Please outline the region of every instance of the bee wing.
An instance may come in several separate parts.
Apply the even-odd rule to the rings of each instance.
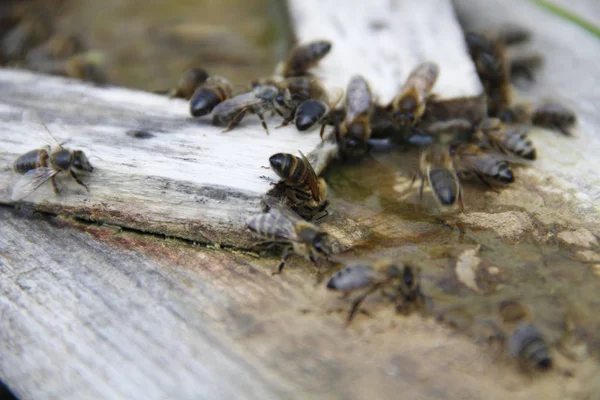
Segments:
[[[29,110],[22,111],[22,121],[29,123],[34,126],[31,128],[36,135],[47,143],[55,146],[62,147],[60,143],[56,140],[47,127],[39,118],[37,114],[33,111]]]
[[[43,167],[31,170],[26,173],[18,180],[13,188],[11,195],[11,201],[17,201],[23,199],[35,191],[40,186],[49,179],[59,172],[54,169]]]
[[[257,98],[253,92],[244,93],[224,101],[218,104],[213,110],[213,114],[227,114],[256,105],[260,104],[262,101],[261,99]]]
[[[366,81],[361,77],[354,77],[350,83],[346,94],[347,98],[347,120],[352,121],[358,116],[369,112],[373,103],[373,97]]]
[[[302,158],[306,164],[310,175],[310,177],[307,181],[308,184],[310,188],[313,198],[314,199],[318,199],[319,197],[318,181],[318,177],[309,161],[305,156],[300,150],[298,150]]]
[[[298,237],[296,233],[295,226],[296,222],[302,219],[289,208],[290,215],[285,211],[287,207],[279,203],[272,204],[268,203],[266,204],[270,207],[267,212],[253,217],[248,220],[247,224],[249,228],[261,234],[291,241],[299,241]]]
[[[376,270],[369,265],[362,264],[358,263],[349,265],[331,277],[327,286],[330,289],[344,291],[350,291],[363,289],[371,285],[385,282],[388,278],[384,274]]]

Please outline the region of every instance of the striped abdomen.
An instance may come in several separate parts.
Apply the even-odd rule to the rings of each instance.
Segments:
[[[35,149],[37,150],[32,150],[18,157],[15,161],[13,167],[14,171],[20,174],[23,174],[31,170],[36,169],[42,167],[47,167],[48,159],[48,152],[44,149]]]
[[[508,346],[509,353],[514,357],[518,357],[523,361],[531,364],[540,369],[546,369],[550,368],[552,364],[552,360],[549,354],[548,348],[541,334],[537,328],[530,323],[521,323],[515,330],[509,339]]]
[[[282,215],[278,213],[274,214],[269,212],[252,217],[248,222],[247,225],[250,229],[266,239],[275,241],[282,240],[288,240],[291,236],[295,235],[293,223]]]
[[[526,134],[510,128],[510,130],[498,132],[491,132],[487,134],[493,138],[493,140],[499,141],[501,146],[511,153],[528,160],[536,160],[536,151],[531,141]]]
[[[456,177],[447,169],[437,168],[439,169],[433,169],[429,171],[429,180],[434,194],[437,200],[443,205],[447,206],[452,205],[456,202],[458,195],[458,187]]]
[[[231,92],[228,87],[218,84],[207,84],[197,89],[193,94],[190,100],[190,112],[192,115],[197,117],[207,115],[220,103],[231,97]]]
[[[308,167],[302,159],[291,154],[285,153],[278,153],[270,157],[270,164],[275,173],[283,179],[291,186],[303,186],[305,183],[309,172]]]

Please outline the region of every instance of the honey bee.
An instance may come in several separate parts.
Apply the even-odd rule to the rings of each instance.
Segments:
[[[454,164],[453,159],[447,147],[440,145],[432,145],[425,149],[420,156],[419,171],[413,178],[411,184],[411,188],[417,178],[420,177],[421,183],[419,197],[422,198],[424,186],[426,182],[431,188],[435,199],[438,204],[443,207],[452,207],[458,202],[462,211],[464,208],[460,184]]]
[[[61,172],[69,172],[73,179],[80,185],[89,191],[87,187],[78,177],[74,171],[79,171],[92,172],[93,168],[84,152],[80,150],[72,150],[65,148],[51,135],[46,126],[42,124],[46,131],[40,132],[49,142],[55,144],[53,151],[49,145],[43,148],[30,151],[18,157],[14,163],[13,168],[16,173],[24,175],[16,182],[11,194],[11,200],[18,201],[26,197],[32,193],[50,178],[55,193],[59,195],[59,190],[56,184],[55,175]]]
[[[292,251],[296,254],[316,264],[318,258],[328,258],[332,253],[331,241],[329,235],[319,227],[303,219],[289,207],[270,197],[266,197],[265,202],[269,209],[264,213],[250,218],[247,223],[248,228],[253,231],[270,242],[284,244],[286,247],[283,254],[282,259],[275,274],[281,273]]]
[[[409,304],[416,304],[422,300],[422,294],[420,290],[419,271],[418,269],[387,258],[383,258],[372,262],[357,263],[349,265],[332,276],[327,284],[327,289],[344,292],[344,298],[354,291],[362,293],[354,300],[346,320],[347,325],[352,321],[361,303],[371,294],[379,290],[390,289],[394,290],[393,294],[386,294],[395,300],[397,312],[406,312]]]
[[[508,107],[511,102],[510,81],[510,68],[505,56],[505,50],[504,41],[500,35],[494,38],[487,35],[475,33],[467,33],[465,36],[466,41],[471,57],[474,62],[479,77],[484,87],[485,92],[487,96],[488,110],[489,115],[496,116],[502,110]]]
[[[301,157],[297,157],[291,154],[285,153],[278,153],[270,157],[270,165],[274,172],[284,180],[286,198],[291,202],[291,208],[304,217],[310,217],[319,212],[325,210],[328,205],[327,194],[327,186],[324,179],[318,177],[307,158],[300,152]]]
[[[192,68],[185,71],[180,78],[175,88],[170,91],[169,97],[174,98],[183,98],[187,100],[191,100],[190,99],[198,87],[204,83],[208,78],[208,74],[205,70],[198,68]]]
[[[574,112],[564,106],[557,103],[546,103],[535,107],[532,112],[531,121],[533,125],[557,129],[567,136],[572,136],[570,129],[576,122],[576,116]]]
[[[514,182],[514,176],[506,157],[499,153],[484,151],[479,145],[467,143],[463,143],[454,147],[451,152],[453,157],[455,167],[457,171],[459,178],[468,180],[475,178],[491,187],[494,190],[496,185],[505,185]]]
[[[521,367],[531,370],[535,369],[542,370],[547,370],[552,367],[552,362],[547,345],[542,335],[536,327],[529,322],[522,322],[517,326],[508,339],[507,345],[509,354],[519,360]]]
[[[403,86],[402,90],[393,100],[391,106],[393,111],[392,114],[400,127],[408,127],[413,126],[419,121],[425,110],[427,98],[436,82],[439,74],[439,68],[437,64],[432,62],[423,62],[415,67],[409,75]]]
[[[374,111],[374,99],[368,83],[362,76],[354,76],[350,81],[348,85],[346,97],[346,115],[344,120],[336,132],[342,153],[352,155],[357,155],[364,154],[368,149],[368,141],[371,136],[371,128],[370,121]]]
[[[293,49],[285,62],[279,67],[282,76],[287,78],[290,77],[307,75],[309,69],[317,65],[319,61],[327,55],[331,49],[332,45],[329,41],[323,40],[318,40],[302,45],[297,46]]]
[[[293,107],[290,94],[288,89],[283,89],[283,102],[279,103],[277,97],[281,89],[272,85],[266,85],[262,86],[257,86],[253,91],[239,95],[219,103],[213,110],[213,117],[212,121],[214,126],[228,126],[223,132],[230,131],[240,122],[247,112],[255,113],[259,118],[264,129],[269,134],[268,128],[264,118],[264,114],[270,111],[281,112],[282,108],[288,109]]]
[[[192,116],[197,117],[203,116],[211,113],[216,106],[227,99],[231,98],[232,94],[232,84],[224,77],[215,75],[207,78],[205,83],[201,84],[194,92],[190,99],[190,112]]]
[[[328,93],[321,83],[315,78],[307,76],[300,76],[298,77],[289,77],[278,83],[277,86],[283,89],[288,89],[291,97],[291,100],[285,98],[286,95],[284,90],[281,91],[276,98],[276,104],[278,108],[277,112],[285,119],[280,126],[285,126],[295,121],[296,114],[298,106],[304,102],[310,100],[319,100],[328,101]],[[313,125],[306,122],[299,122],[297,125],[298,129],[305,130],[309,128]]]
[[[488,118],[480,124],[479,128],[492,148],[508,155],[512,155],[527,160],[536,160],[536,150],[526,133],[522,132],[515,128],[505,127],[499,119],[495,118]]]

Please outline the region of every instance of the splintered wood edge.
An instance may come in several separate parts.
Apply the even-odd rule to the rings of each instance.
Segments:
[[[377,0],[366,3],[360,0],[351,0],[342,3],[334,0],[289,0],[288,5],[295,28],[297,42],[302,43],[318,39],[330,40],[333,45],[330,54],[322,60],[314,75],[324,79],[327,86],[345,88],[352,76],[357,74],[364,75],[381,104],[389,103],[398,92],[413,67],[424,61],[434,61],[440,65],[440,74],[433,91],[441,100],[475,100],[483,102],[483,89],[469,55],[462,31],[457,20],[450,0],[399,1]]]
[[[292,126],[274,129],[281,121],[275,117],[269,121],[270,135],[266,135],[257,118],[250,114],[235,130],[222,134],[223,128],[211,126],[209,118],[191,119],[187,102],[148,93],[112,87],[101,88],[62,78],[34,74],[22,71],[2,70],[0,74],[1,103],[0,141],[5,144],[0,152],[0,203],[13,204],[10,198],[12,186],[20,176],[11,171],[14,160],[24,152],[47,145],[35,131],[43,128],[38,124],[23,120],[23,111],[32,109],[48,127],[59,142],[66,141],[65,147],[83,150],[90,158],[94,171],[81,177],[90,189],[89,193],[67,176],[58,180],[63,192],[61,196],[55,196],[48,182],[23,201],[40,211],[68,215],[88,220],[113,224],[142,231],[174,236],[195,241],[245,247],[256,239],[246,228],[247,217],[260,211],[260,199],[279,178],[274,172],[261,166],[269,166],[268,158],[277,151],[297,154],[300,149],[313,161],[318,173],[325,168],[327,161],[315,149],[322,144],[317,131],[301,133]],[[140,139],[127,135],[132,130],[142,130],[152,134],[152,138]]]

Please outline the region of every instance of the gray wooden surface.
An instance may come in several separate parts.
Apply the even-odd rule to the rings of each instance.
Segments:
[[[21,399],[65,399],[98,398],[135,399],[260,398],[307,398],[500,399],[592,399],[600,392],[597,363],[591,358],[577,365],[557,356],[558,369],[534,379],[520,373],[508,360],[494,360],[494,352],[426,318],[397,316],[381,301],[367,303],[375,318],[362,316],[347,330],[342,326],[348,303],[327,292],[310,265],[298,261],[280,277],[270,276],[275,258],[259,259],[242,254],[186,244],[180,241],[47,216],[31,215],[27,207],[23,211],[0,205],[0,312],[3,322],[0,332],[0,377]],[[568,138],[541,129],[531,132],[541,158],[532,168],[519,171],[519,183],[509,190],[468,200],[464,223],[475,225],[491,221],[471,208],[492,209],[502,218],[508,203],[512,214],[519,214],[549,226],[581,226],[600,236],[597,155],[600,149],[598,95],[589,88],[600,86],[596,65],[600,55],[600,43],[580,29],[520,0],[462,0],[455,2],[473,26],[486,26],[510,21],[529,26],[535,33],[535,46],[548,60],[535,85],[520,94],[536,100],[547,96],[569,101],[581,117],[576,138]],[[131,97],[142,102],[146,112],[136,112],[134,117],[103,121],[103,110],[86,110],[101,124],[119,124],[129,129],[139,128],[139,121],[150,121],[149,130],[162,125],[195,130],[195,123],[178,119],[185,116],[184,105],[136,93],[105,98],[130,111],[118,101]],[[70,104],[44,100],[30,91],[26,102],[45,105],[45,118]],[[7,123],[1,131],[3,143],[28,149]],[[370,223],[362,214],[345,218],[345,226],[331,226],[336,232]],[[2,92],[3,114],[15,116],[20,105]],[[3,197],[7,194],[10,157],[3,156]],[[175,123],[161,113],[165,104],[177,104]],[[262,144],[276,136],[264,137],[257,122],[249,122]],[[69,84],[72,102],[81,101],[79,84]],[[493,228],[503,233],[508,222],[500,217]],[[79,126],[65,115],[63,123],[70,132]],[[106,129],[107,133],[135,142],[124,134]],[[98,144],[103,129],[89,134]],[[164,105],[158,106],[141,101],[149,98]],[[92,162],[109,167],[107,162],[92,158]],[[29,80],[27,73],[9,73]],[[78,200],[84,195],[69,195]]]

